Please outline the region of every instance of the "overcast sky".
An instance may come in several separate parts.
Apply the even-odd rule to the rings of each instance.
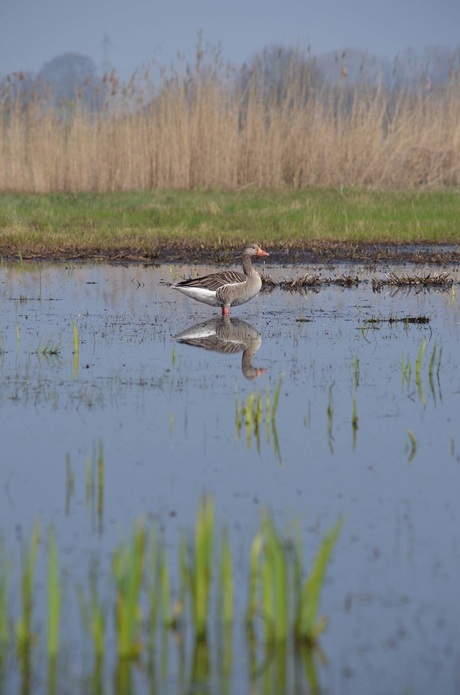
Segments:
[[[179,51],[191,55],[196,44],[198,32],[202,30],[204,42],[214,45],[221,41],[223,58],[238,65],[250,59],[253,53],[270,44],[293,46],[300,41],[302,45],[310,45],[314,54],[345,48],[367,49],[369,53],[391,58],[408,47],[419,49],[428,46],[442,46],[453,49],[460,47],[460,0],[316,0],[0,0],[0,76],[19,70],[38,71],[46,61],[70,51],[93,57],[99,69],[107,58],[122,76],[127,77],[136,69],[154,59],[162,64],[169,64]],[[109,38],[104,51],[104,37]]]

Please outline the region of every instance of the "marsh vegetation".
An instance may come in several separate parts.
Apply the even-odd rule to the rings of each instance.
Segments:
[[[359,187],[411,189],[457,186],[460,181],[458,56],[453,56],[448,75],[428,88],[422,73],[409,82],[383,75],[366,79],[367,69],[364,59],[359,81],[349,79],[341,57],[336,68],[342,79],[332,84],[320,79],[314,57],[302,50],[285,52],[268,51],[252,64],[238,70],[222,63],[218,53],[198,47],[195,63],[170,67],[154,66],[136,74],[125,84],[113,72],[104,76],[94,93],[93,103],[86,98],[92,78],[57,102],[52,86],[30,83],[19,73],[3,82],[0,97],[0,190],[41,193],[176,190],[306,189],[312,187]]]

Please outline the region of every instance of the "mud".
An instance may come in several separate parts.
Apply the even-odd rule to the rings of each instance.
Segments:
[[[432,264],[440,266],[460,262],[460,245],[432,244],[358,243],[331,241],[309,241],[302,244],[279,243],[263,244],[270,253],[270,263],[295,265],[302,264],[357,262],[373,265],[390,262],[417,264]],[[192,262],[197,263],[232,264],[235,260],[235,256],[241,248],[241,243],[207,244],[183,241],[179,243],[159,242],[149,253],[132,248],[104,249],[58,250],[51,254],[33,249],[22,249],[21,259],[48,262],[77,261],[104,262],[112,264],[135,263],[155,264]],[[19,260],[19,255],[1,254],[5,261]]]

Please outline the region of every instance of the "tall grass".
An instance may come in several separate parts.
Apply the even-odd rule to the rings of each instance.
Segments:
[[[106,100],[96,111],[89,111],[80,95],[56,107],[53,96],[31,94],[21,87],[21,74],[4,83],[0,99],[0,191],[26,191],[30,192],[144,190],[156,189],[304,188],[309,186],[436,187],[460,184],[460,95],[458,76],[453,75],[450,82],[431,91],[411,88],[388,89],[377,84],[347,84],[346,76],[338,86],[319,86],[313,75],[298,72],[296,61],[285,70],[282,88],[267,88],[264,69],[243,75],[199,51],[195,64],[175,69],[146,72],[123,85],[115,75],[105,76]]]

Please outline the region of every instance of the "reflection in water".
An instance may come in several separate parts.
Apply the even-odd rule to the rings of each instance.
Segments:
[[[223,317],[196,324],[173,337],[179,342],[226,354],[233,354],[243,351],[241,366],[244,376],[248,379],[256,379],[265,373],[268,369],[254,367],[251,363],[253,357],[260,347],[262,342],[261,336],[255,328],[243,320]]]

